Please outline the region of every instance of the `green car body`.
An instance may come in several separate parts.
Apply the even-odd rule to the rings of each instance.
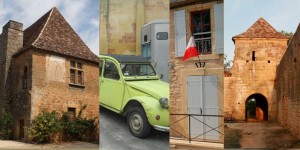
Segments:
[[[100,55],[100,77],[99,81],[100,97],[100,105],[115,112],[127,117],[127,122],[130,130],[133,135],[142,138],[147,137],[150,131],[146,131],[143,133],[139,133],[139,131],[135,131],[135,127],[139,129],[140,124],[144,125],[143,129],[148,128],[147,125],[161,131],[169,132],[169,84],[161,81],[155,72],[150,62],[146,59],[138,56],[118,55]],[[147,118],[142,118],[144,113]]]

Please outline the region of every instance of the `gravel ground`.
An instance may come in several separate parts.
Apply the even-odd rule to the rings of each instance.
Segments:
[[[225,148],[268,148],[275,149],[300,148],[300,139],[298,139],[294,136],[291,135],[288,130],[283,128],[283,127],[276,123],[272,123],[262,122],[260,123],[227,123],[227,127],[225,127]]]
[[[22,142],[7,140],[0,140],[0,150],[9,149],[9,150],[18,149],[18,150],[23,149],[44,149],[63,149],[65,150],[70,149],[70,150],[79,149],[86,150],[84,149],[91,150],[97,150],[99,149],[99,145],[85,142],[67,142],[55,144],[38,144],[40,145],[34,144],[30,144]]]

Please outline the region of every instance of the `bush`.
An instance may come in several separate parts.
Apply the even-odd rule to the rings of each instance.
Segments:
[[[2,115],[0,117],[0,130],[1,128],[0,133],[0,137],[3,137],[5,139],[11,139],[12,137],[12,130],[13,120],[14,122],[12,115],[12,114],[7,112],[3,109],[1,113]]]
[[[56,133],[60,132],[62,128],[60,120],[57,113],[54,111],[52,112],[42,111],[42,113],[37,116],[32,122],[32,123],[31,127],[27,128],[26,129],[26,130],[28,134],[29,141],[31,141],[39,143],[48,143],[53,141],[53,138]]]
[[[96,119],[90,119],[82,118],[81,115],[83,110],[86,109],[86,105],[82,106],[77,117],[74,118],[70,117],[70,116],[67,112],[63,114],[61,121],[63,126],[63,132],[64,140],[66,141],[79,140],[84,141],[89,139],[89,135],[90,137],[93,131],[95,131],[96,127],[94,124],[95,120]]]
[[[78,117],[71,119],[68,115],[64,115],[62,119],[63,131],[64,140],[66,141],[79,140],[84,141],[89,139],[89,136],[91,132],[95,130],[95,124],[94,126],[95,119],[87,119]]]
[[[34,119],[30,128],[26,128],[29,138],[28,140],[34,142],[41,143],[45,143],[54,142],[55,136],[60,135],[58,140],[69,141],[78,140],[83,141],[90,140],[95,133],[97,128],[95,124],[94,124],[96,119],[89,119],[83,118],[81,117],[82,111],[86,108],[85,104],[80,110],[78,116],[72,117],[70,116],[68,112],[62,113],[64,114],[60,117],[55,111],[51,112],[44,111],[40,114]],[[60,136],[62,136],[61,140]]]

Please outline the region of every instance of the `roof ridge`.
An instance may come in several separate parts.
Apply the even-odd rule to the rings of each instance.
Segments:
[[[270,38],[283,39],[287,39],[289,38],[279,32],[268,22],[263,18],[261,17],[251,25],[246,31],[232,37],[233,41],[234,41],[235,38]]]
[[[56,8],[54,6],[50,11],[50,13],[47,19],[47,20],[44,25],[41,31],[40,31],[38,36],[31,45],[34,46],[37,40],[39,39],[43,32],[47,24],[50,19],[54,9]]]

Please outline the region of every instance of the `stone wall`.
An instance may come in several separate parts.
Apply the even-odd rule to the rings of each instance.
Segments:
[[[12,71],[9,75],[10,83],[10,92],[8,93],[12,93],[9,96],[11,112],[15,121],[14,120],[13,131],[13,136],[15,139],[20,137],[24,137],[24,132],[20,131],[23,127],[20,126],[20,122],[24,121],[24,126],[30,125],[31,121],[30,115],[31,113],[31,92],[32,74],[32,70],[29,68],[32,68],[32,52],[33,51],[29,50],[24,52],[23,51],[22,55],[18,55],[13,57],[12,62]],[[25,68],[27,68],[27,79],[26,77],[27,83],[25,88],[23,84],[25,78]]]
[[[141,29],[143,25],[152,21],[162,19],[168,19],[169,5],[169,0],[135,0],[119,1],[101,0],[100,9],[101,10],[100,15],[100,54],[124,54],[137,55],[141,53],[140,48],[140,37]]]
[[[0,110],[4,108],[9,110],[7,98],[9,94],[7,90],[9,89],[9,85],[10,83],[7,78],[10,70],[12,69],[10,67],[12,55],[20,49],[23,45],[23,33],[22,29],[23,25],[20,23],[10,20],[3,28],[3,30],[0,36],[0,77],[1,75],[0,82]]]
[[[242,38],[240,39],[235,39],[235,54],[233,64],[233,66],[230,71],[231,76],[225,78],[224,93],[225,99],[225,103],[224,107],[225,111],[225,119],[229,119],[239,121],[245,121],[245,107],[246,101],[251,95],[256,94],[261,94],[267,99],[268,103],[268,118],[270,122],[276,120],[277,108],[276,110],[277,103],[271,100],[275,79],[276,69],[282,57],[286,50],[287,44],[287,39],[274,39],[252,38]],[[252,58],[252,54],[255,50],[255,62]]]
[[[223,111],[224,101],[223,97],[224,93],[224,87],[223,89],[224,82],[223,73],[224,75],[223,62],[224,57],[223,54],[217,54],[213,50],[212,54],[206,55],[200,55],[200,60],[206,62],[205,68],[197,68],[194,62],[198,62],[198,57],[191,58],[185,61],[182,61],[182,57],[176,57],[175,52],[175,44],[174,21],[174,11],[184,9],[189,11],[186,12],[190,12],[208,8],[213,9],[214,2],[209,3],[192,5],[178,8],[170,10],[170,65],[170,113],[175,114],[188,113],[187,106],[188,108],[187,81],[188,76],[196,75],[199,76],[217,75],[218,79],[218,93],[219,99],[218,103],[219,105],[219,115],[223,115]],[[174,131],[174,129],[180,133],[188,137],[188,119],[184,119],[178,123],[171,125],[170,136],[180,137],[180,135]],[[170,115],[170,125],[171,123],[184,117],[180,116],[174,116]],[[186,26],[188,34],[187,37],[191,37],[191,32],[188,23]],[[219,118],[219,125],[223,124],[224,120],[223,118]],[[214,25],[212,20],[211,31],[214,31],[213,27]],[[214,36],[212,33],[212,42],[214,44]],[[212,44],[212,50],[215,46]],[[189,16],[185,18],[189,20]],[[224,139],[220,136],[220,140]],[[189,39],[187,38],[187,44]],[[220,130],[223,132],[223,129]]]
[[[86,104],[87,106],[86,110],[82,113],[84,117],[92,118],[94,117],[98,118],[99,114],[99,98],[98,77],[99,73],[98,64],[80,60],[68,57],[47,53],[47,54],[42,51],[34,51],[32,61],[32,87],[31,91],[32,99],[32,104],[31,119],[38,115],[41,109],[46,109],[50,111],[55,110],[62,113],[67,111],[69,106],[70,107],[76,108],[76,114],[78,114],[80,107]],[[69,84],[70,78],[70,60],[74,61],[78,61],[82,63],[84,72],[84,86],[75,86]],[[59,66],[58,67],[59,63],[57,63],[57,70],[46,67],[48,63],[56,63],[54,62],[49,62],[51,57],[59,58],[64,61],[64,66]],[[59,78],[53,78],[54,74],[63,75],[63,80]],[[51,76],[47,76],[47,74],[51,74]]]
[[[276,74],[276,81],[274,89],[274,93],[272,99],[273,100],[277,101],[278,105],[277,107],[278,111],[278,122],[283,126],[289,129],[292,134],[300,138],[300,122],[299,124],[300,116],[300,69],[299,71],[300,65],[300,61],[298,60],[300,57],[300,25],[298,28],[285,53],[277,69]]]

